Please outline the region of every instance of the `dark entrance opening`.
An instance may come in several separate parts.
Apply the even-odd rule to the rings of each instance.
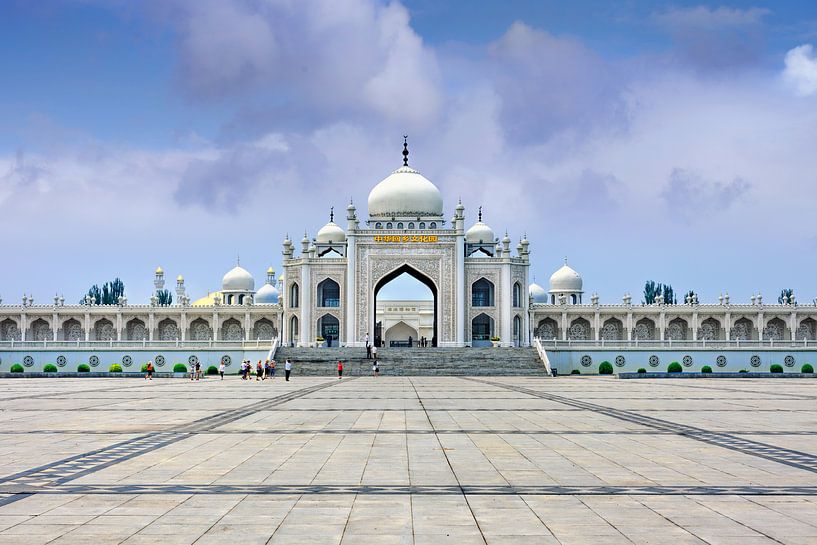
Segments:
[[[374,341],[377,346],[383,346],[383,333],[382,322],[378,319],[377,310],[377,305],[378,295],[381,289],[395,279],[404,274],[406,274],[417,280],[428,288],[432,295],[433,303],[433,333],[430,339],[427,339],[428,346],[437,346],[438,336],[438,294],[436,286],[432,280],[407,264],[405,264],[389,273],[380,280],[375,287],[373,301],[374,307],[374,325],[373,330],[375,333]],[[415,342],[419,339],[414,339]]]

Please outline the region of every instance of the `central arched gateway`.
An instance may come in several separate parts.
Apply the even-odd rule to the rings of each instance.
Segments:
[[[407,274],[419,281],[423,284],[428,287],[432,294],[433,302],[433,335],[430,341],[430,346],[437,346],[438,334],[438,291],[434,282],[429,278],[408,264],[404,264],[385,275],[375,284],[373,296],[374,321],[371,330],[375,332],[375,339],[379,336],[377,325],[378,324],[377,309],[377,300],[378,294],[382,288],[390,282],[403,274]]]

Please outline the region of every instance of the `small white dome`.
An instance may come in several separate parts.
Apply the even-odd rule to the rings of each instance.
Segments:
[[[548,303],[548,297],[547,293],[544,288],[534,282],[529,285],[529,295],[532,299],[534,303]]]
[[[224,275],[222,282],[222,291],[254,291],[254,279],[250,273],[239,265],[238,265]]]
[[[466,242],[478,244],[480,243],[491,244],[495,242],[495,236],[493,230],[486,224],[481,221],[477,221],[472,227],[468,229],[465,236]]]
[[[344,230],[338,225],[332,221],[330,221],[319,230],[316,236],[317,243],[324,243],[322,244],[344,242],[346,239]]]
[[[414,218],[418,217],[443,216],[443,201],[440,191],[436,186],[417,171],[407,166],[403,166],[395,171],[372,189],[368,198],[368,208],[369,216],[373,218],[410,217]]]
[[[569,293],[582,292],[583,281],[579,273],[570,267],[566,263],[550,277],[550,291],[553,293]]]
[[[279,292],[271,283],[265,283],[258,291],[255,295],[255,304],[277,304],[279,299]]]

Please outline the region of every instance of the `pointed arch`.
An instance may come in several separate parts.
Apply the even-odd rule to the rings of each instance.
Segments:
[[[377,331],[377,297],[381,289],[390,282],[404,273],[408,274],[428,287],[432,294],[434,314],[433,315],[433,334],[430,346],[437,346],[438,334],[438,289],[433,280],[410,265],[408,264],[403,264],[385,275],[376,283],[373,296],[374,322],[371,327],[370,331]]]

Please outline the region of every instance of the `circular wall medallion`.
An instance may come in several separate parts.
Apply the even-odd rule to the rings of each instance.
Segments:
[[[660,358],[656,355],[651,355],[648,361],[650,366],[653,367],[658,367],[660,363]]]
[[[620,355],[615,358],[615,365],[619,367],[623,367],[625,365],[626,361],[625,357],[622,355]]]
[[[690,355],[686,355],[682,358],[682,362],[683,366],[687,367],[691,367],[693,363],[693,359]]]
[[[26,367],[32,367],[34,364],[34,360],[32,356],[28,355],[23,358],[23,365]]]
[[[89,357],[89,363],[91,367],[96,367],[99,365],[100,361],[98,356],[94,355],[93,355]]]
[[[592,365],[592,357],[589,355],[583,355],[580,360],[581,365],[585,367],[588,367]]]
[[[128,367],[132,366],[133,362],[132,356],[126,355],[122,357],[122,364],[124,367]]]
[[[725,367],[727,363],[727,357],[723,355],[719,355],[716,359],[716,365],[719,367]]]
[[[784,358],[784,362],[785,366],[789,367],[793,367],[795,364],[795,359],[792,355],[788,355]]]
[[[58,367],[65,367],[67,363],[67,358],[63,355],[61,355],[56,358],[56,363]]]
[[[165,364],[165,357],[161,355],[157,355],[155,358],[155,362],[158,367],[163,367]]]
[[[193,366],[199,362],[199,360],[197,356],[195,355],[191,355],[188,359],[189,364],[192,366]]]
[[[752,355],[750,359],[750,365],[753,367],[759,367],[761,364],[761,358],[757,355]]]
[[[226,366],[230,366],[231,364],[231,357],[228,355],[224,355],[221,359],[221,363],[222,363]]]

